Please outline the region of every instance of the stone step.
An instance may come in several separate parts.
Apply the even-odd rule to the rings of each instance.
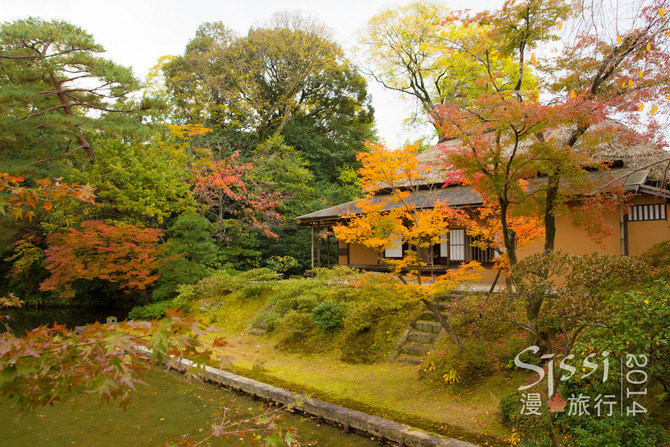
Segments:
[[[437,321],[437,318],[433,312],[425,310],[422,314],[419,319],[419,320],[426,321]],[[443,312],[442,311],[443,316],[448,319],[449,315]]]
[[[432,332],[428,332],[420,331],[414,330],[416,331],[411,332],[408,338],[409,341],[421,343],[428,344],[432,345],[438,337],[440,333]]]
[[[396,362],[400,363],[417,365],[422,363],[422,358],[420,357],[409,355],[401,355],[396,358]]]
[[[432,349],[432,345],[423,344],[421,343],[411,342],[404,345],[401,350],[402,353],[409,354],[417,356],[424,356]]]
[[[445,295],[441,296],[436,299],[437,302],[451,301],[451,300],[463,298],[465,296],[465,292],[461,291],[454,291],[449,294],[450,295]]]
[[[414,325],[415,329],[424,332],[430,332],[439,333],[441,328],[440,324],[435,321],[427,321],[417,320]]]
[[[424,311],[420,317],[420,320],[425,321],[437,321],[437,319],[435,315],[432,312],[428,311]]]
[[[259,328],[254,328],[248,331],[248,334],[252,335],[261,336],[266,334],[266,330]]]

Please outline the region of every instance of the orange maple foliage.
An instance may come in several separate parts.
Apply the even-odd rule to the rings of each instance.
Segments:
[[[14,176],[0,170],[0,194],[0,214],[5,215],[9,211],[10,216],[17,220],[26,218],[32,221],[38,209],[42,208],[47,211],[53,207],[53,203],[66,197],[71,197],[83,202],[93,203],[95,198],[94,189],[89,185],[69,184],[61,182],[60,178],[52,179],[48,178],[37,180],[35,187],[29,187],[24,184],[26,179],[20,176]]]
[[[505,246],[502,234],[502,228],[499,204],[485,200],[484,206],[480,207],[460,210],[454,210],[454,219],[467,229],[467,233],[472,237],[473,245],[483,250],[490,248],[494,249],[498,254],[493,260],[496,269],[500,271],[509,271],[510,267],[509,258],[505,252]],[[517,248],[527,245],[542,238],[545,232],[541,220],[536,216],[532,214],[524,216],[509,216],[508,225],[515,235],[515,244]]]
[[[160,256],[164,250],[158,244],[162,230],[143,228],[132,225],[116,226],[108,225],[101,221],[84,221],[80,230],[72,228],[64,233],[54,233],[47,237],[49,248],[45,250],[47,268],[52,275],[40,284],[40,290],[59,290],[61,297],[70,298],[74,296],[73,283],[78,280],[102,279],[118,285],[121,290],[144,289],[155,282],[161,276],[156,272],[160,265]]]
[[[432,248],[440,243],[443,235],[448,232],[450,226],[461,226],[466,220],[466,214],[449,207],[446,203],[436,202],[431,208],[417,208],[410,197],[426,186],[425,177],[430,174],[431,166],[419,164],[417,157],[418,144],[410,144],[398,149],[390,150],[382,143],[374,143],[366,142],[369,152],[359,153],[358,158],[363,165],[359,170],[361,177],[361,184],[366,196],[355,203],[359,210],[345,216],[346,222],[335,226],[333,230],[337,238],[344,242],[361,244],[374,252],[380,263],[387,266],[392,273],[404,280],[403,273],[408,272],[414,274],[417,284],[421,284],[421,270],[432,265]],[[470,263],[463,266],[458,275],[450,272],[435,283],[456,285],[455,278],[473,280],[472,271],[477,269],[479,263]],[[404,251],[403,257],[395,259],[384,257],[384,251],[395,246],[399,240],[411,248]],[[469,223],[476,224],[473,219]]]

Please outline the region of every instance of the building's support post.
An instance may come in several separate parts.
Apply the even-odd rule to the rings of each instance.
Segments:
[[[321,265],[321,238],[319,233],[321,228],[322,227],[317,227],[317,265],[320,269]]]
[[[628,214],[623,214],[620,218],[620,248],[622,256],[629,256],[628,226]]]
[[[314,227],[312,224],[311,229],[311,269],[314,269]]]
[[[327,263],[329,269],[331,266],[331,236],[329,232],[327,235],[327,254],[328,258]]]

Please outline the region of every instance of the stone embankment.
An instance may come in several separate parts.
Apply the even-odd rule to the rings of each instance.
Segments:
[[[206,366],[201,374],[202,379],[262,400],[290,407],[295,410],[328,423],[341,426],[345,431],[352,431],[373,437],[390,444],[409,447],[474,447],[474,444],[459,440],[441,437],[427,433],[403,424],[357,411],[316,399],[308,398],[302,395],[215,368]],[[181,359],[176,362],[185,371],[194,365],[190,360]],[[147,354],[147,350],[139,349]]]

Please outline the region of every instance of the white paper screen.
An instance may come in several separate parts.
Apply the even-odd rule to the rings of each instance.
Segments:
[[[402,242],[401,238],[394,238],[391,244],[391,246],[385,249],[385,257],[394,258],[401,258],[403,254],[402,251]]]
[[[465,261],[465,229],[456,229],[450,231],[450,260],[457,261]]]

